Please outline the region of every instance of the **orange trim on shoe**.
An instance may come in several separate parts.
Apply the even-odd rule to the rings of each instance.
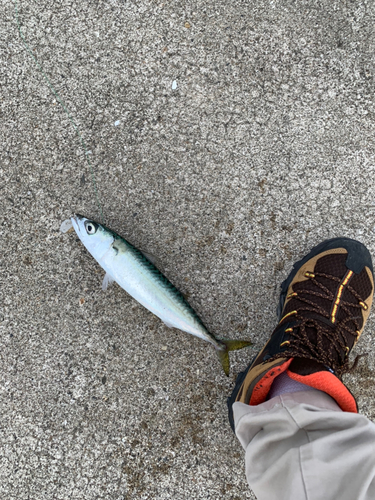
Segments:
[[[274,368],[269,369],[265,375],[261,378],[255,386],[252,392],[251,399],[250,397],[249,405],[254,406],[265,402],[267,396],[270,390],[272,384],[275,378],[286,370],[289,366],[293,360],[293,358],[291,358],[284,363]]]
[[[287,370],[287,375],[294,380],[324,392],[333,398],[343,411],[348,412],[359,413],[355,399],[347,388],[335,375],[328,371],[321,371],[307,375],[301,375]]]

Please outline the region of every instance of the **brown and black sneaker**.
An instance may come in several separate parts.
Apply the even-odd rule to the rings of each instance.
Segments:
[[[229,421],[234,431],[233,411],[232,407],[235,401],[251,405],[257,405],[265,401],[275,377],[287,370],[288,376],[294,380],[327,393],[334,398],[343,411],[357,412],[357,405],[353,396],[341,381],[342,375],[349,371],[349,354],[361,335],[370,312],[374,289],[373,269],[370,253],[364,245],[357,241],[346,238],[335,238],[324,242],[317,246],[306,256],[295,264],[289,276],[282,284],[278,309],[279,323],[262,350],[252,361],[245,371],[239,374],[233,393],[228,399]]]

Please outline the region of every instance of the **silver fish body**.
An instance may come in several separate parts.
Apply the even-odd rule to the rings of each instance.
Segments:
[[[106,277],[115,281],[136,300],[162,320],[167,326],[177,328],[213,344],[223,365],[225,372],[229,372],[229,359],[227,351],[237,349],[251,344],[246,341],[229,341],[216,339],[206,328],[196,313],[173,284],[146,258],[144,254],[123,238],[103,225],[76,214],[71,220],[75,231],[81,241],[89,252],[106,272]]]

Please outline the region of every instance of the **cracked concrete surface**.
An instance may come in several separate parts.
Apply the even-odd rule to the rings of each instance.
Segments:
[[[374,3],[331,0],[309,1],[189,1],[18,1],[20,23],[29,46],[73,115],[90,150],[105,222],[135,245],[157,256],[159,267],[185,295],[211,331],[219,337],[251,338],[255,347],[231,355],[231,378],[224,377],[211,346],[182,332],[170,330],[116,285],[105,294],[100,291],[103,273],[73,234],[60,234],[59,224],[74,212],[100,219],[85,155],[72,126],[20,40],[12,1],[0,0],[0,345],[0,498],[11,500],[254,499],[245,481],[243,452],[228,426],[225,403],[235,377],[267,339],[275,324],[278,288],[295,261],[324,238],[343,235],[360,239],[375,255],[374,152]],[[368,352],[356,372],[345,379],[365,415],[374,419],[374,321],[372,316],[354,354]]]

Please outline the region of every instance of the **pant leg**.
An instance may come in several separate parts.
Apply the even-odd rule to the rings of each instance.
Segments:
[[[249,485],[259,500],[375,500],[375,425],[362,415],[342,411],[331,397],[320,391],[314,390],[284,394],[271,399],[257,406],[251,406],[236,402],[233,406],[236,434],[245,451],[246,474]]]

